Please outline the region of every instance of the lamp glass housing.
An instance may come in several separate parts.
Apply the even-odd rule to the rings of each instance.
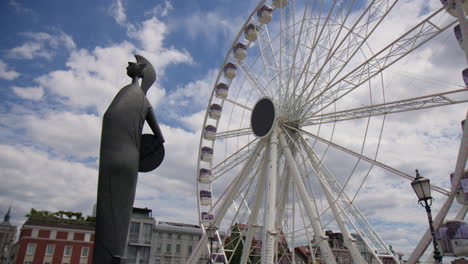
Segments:
[[[411,184],[420,202],[421,201],[432,199],[431,195],[430,180],[426,178],[420,176],[415,178],[415,179]]]

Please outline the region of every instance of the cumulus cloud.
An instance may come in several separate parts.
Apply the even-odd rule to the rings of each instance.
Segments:
[[[114,18],[117,23],[121,25],[124,25],[126,22],[127,16],[126,18],[125,8],[124,8],[121,0],[114,0],[112,3],[112,4],[109,9],[109,11],[110,15]]]
[[[40,58],[51,59],[55,56],[58,49],[62,47],[66,48],[68,50],[73,50],[76,46],[71,36],[63,32],[59,32],[56,34],[51,34],[43,32],[24,32],[19,34],[28,40],[21,45],[11,49],[8,51],[7,56],[11,58],[20,59],[32,59],[40,57]]]
[[[35,101],[39,100],[43,97],[44,93],[44,89],[41,87],[22,87],[12,86],[11,88],[16,95],[24,99],[32,100]]]
[[[146,12],[145,11],[145,15],[151,15],[161,17],[166,17],[173,8],[173,6],[171,2],[167,0],[164,1],[164,6],[161,4],[156,6],[152,9]]]
[[[8,66],[4,61],[0,60],[0,77],[1,79],[10,80],[14,80],[21,74],[13,70],[9,70],[8,67]]]

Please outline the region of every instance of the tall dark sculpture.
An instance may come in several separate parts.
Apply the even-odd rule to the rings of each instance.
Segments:
[[[151,105],[146,97],[146,93],[156,79],[156,73],[151,63],[141,56],[135,55],[137,63],[128,62],[127,75],[132,78],[132,83],[122,88],[115,97],[105,113],[103,119],[100,152],[98,189],[96,219],[96,227],[93,258],[93,264],[114,264],[125,263],[124,257],[127,237],[137,184],[138,172],[148,172],[158,167],[164,158],[164,139]],[[155,135],[142,135],[142,131],[145,120]],[[141,88],[138,82],[142,77]]]

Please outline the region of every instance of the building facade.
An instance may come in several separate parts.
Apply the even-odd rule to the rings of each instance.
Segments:
[[[152,246],[152,235],[154,228],[155,224],[155,220],[152,216],[152,210],[147,208],[133,208],[132,216],[129,229],[128,238],[128,242],[126,254],[127,262],[129,264],[152,264],[155,262],[151,262],[151,256],[150,254]]]
[[[199,226],[195,225],[179,223],[158,221],[154,229],[151,255],[153,259],[152,264],[185,264],[192,253],[193,250],[196,246],[202,235],[202,231]],[[198,263],[208,263],[208,258],[206,255],[201,257]]]
[[[10,217],[11,209],[10,207],[4,217],[3,221],[0,224],[0,264],[10,264],[11,260],[9,258],[9,254],[10,250],[11,250],[15,240],[16,239],[17,227],[12,225],[10,222]]]
[[[72,224],[73,221],[66,221],[69,223],[62,223],[59,221],[50,222],[47,218],[34,218],[30,217],[24,224],[21,229],[19,239],[15,245],[14,260],[15,264],[92,264],[92,257],[94,238],[94,226],[81,224],[85,221],[76,221],[76,224]]]

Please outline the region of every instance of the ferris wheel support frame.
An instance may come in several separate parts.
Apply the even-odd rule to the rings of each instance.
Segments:
[[[322,256],[324,257],[327,264],[337,264],[334,258],[328,243],[328,237],[324,234],[320,219],[315,204],[311,202],[296,163],[293,157],[292,153],[284,135],[283,131],[279,130],[279,134],[280,146],[286,158],[288,169],[289,167],[289,172],[294,179],[294,184],[296,188],[306,212],[313,229],[315,237],[318,241]]]
[[[338,208],[337,198],[334,197],[329,187],[323,180],[324,176],[322,172],[320,167],[320,163],[316,155],[302,136],[300,138],[303,143],[302,145],[305,146],[305,150],[307,154],[309,163],[314,170],[327,200],[330,206],[331,210],[340,229],[343,235],[343,241],[345,245],[349,250],[353,261],[353,263],[367,263],[365,259],[363,258],[356,245],[355,240],[352,236],[347,225],[347,223],[343,217],[342,213],[341,213],[343,209]],[[381,263],[380,259],[376,258],[377,262]]]

